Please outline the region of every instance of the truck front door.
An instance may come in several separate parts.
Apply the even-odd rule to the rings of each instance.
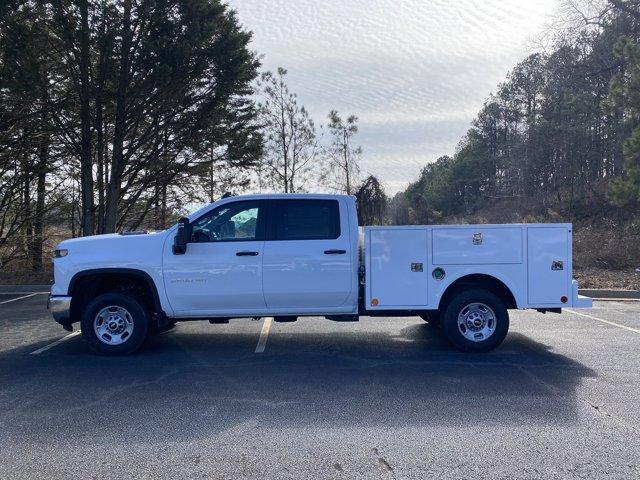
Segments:
[[[192,236],[184,255],[172,255],[170,245],[165,250],[163,270],[166,291],[171,305],[176,315],[192,316],[221,315],[246,312],[251,313],[264,310],[265,304],[262,288],[262,265],[264,246],[265,209],[263,202],[250,200],[226,203],[206,213],[192,222]]]
[[[341,203],[336,199],[288,199],[269,201],[268,223],[263,262],[263,287],[266,304],[269,309],[290,309],[300,312],[312,311],[329,312],[344,306],[350,296],[354,272],[348,218],[346,214],[341,214]]]

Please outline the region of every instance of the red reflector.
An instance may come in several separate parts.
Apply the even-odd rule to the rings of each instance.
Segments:
[[[562,296],[560,300],[561,300],[562,303],[567,303],[568,299],[567,296]]]

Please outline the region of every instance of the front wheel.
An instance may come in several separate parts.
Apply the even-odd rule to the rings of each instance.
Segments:
[[[149,327],[149,315],[145,307],[134,297],[127,294],[114,292],[100,295],[87,304],[82,314],[81,323],[82,336],[89,344],[94,351],[103,355],[125,355],[133,353],[140,348],[146,337]]]
[[[509,329],[509,315],[504,303],[499,297],[489,291],[477,289],[472,289],[459,292],[448,304],[445,308],[442,323],[442,328],[448,340],[458,349],[471,352],[486,352],[495,348],[502,343]]]

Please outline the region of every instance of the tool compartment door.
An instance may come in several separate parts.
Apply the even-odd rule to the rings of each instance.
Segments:
[[[515,264],[522,263],[522,226],[472,226],[470,227],[438,227],[433,229],[433,251],[434,265],[470,265],[493,264]]]
[[[371,309],[425,307],[428,303],[428,242],[426,229],[399,229],[395,228],[383,229],[376,228],[367,231],[367,251],[368,251],[366,308]]]
[[[564,226],[542,226],[538,227],[528,226],[527,231],[528,301],[530,305],[539,306],[557,305],[562,306],[561,297],[565,296],[570,298],[569,287],[570,256],[569,247],[569,229]]]

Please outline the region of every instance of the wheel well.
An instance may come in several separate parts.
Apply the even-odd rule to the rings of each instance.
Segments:
[[[87,303],[100,294],[111,292],[129,293],[135,296],[147,307],[152,314],[161,312],[157,291],[150,277],[145,272],[127,271],[99,271],[81,273],[75,276],[71,282],[69,292],[72,298],[71,305],[71,316],[72,322],[79,321],[82,310]]]
[[[440,307],[444,306],[454,295],[463,290],[471,288],[477,288],[487,290],[495,294],[505,302],[506,308],[511,309],[517,308],[517,304],[511,290],[503,282],[496,278],[485,274],[472,274],[461,277],[448,286],[441,298],[440,303]]]

